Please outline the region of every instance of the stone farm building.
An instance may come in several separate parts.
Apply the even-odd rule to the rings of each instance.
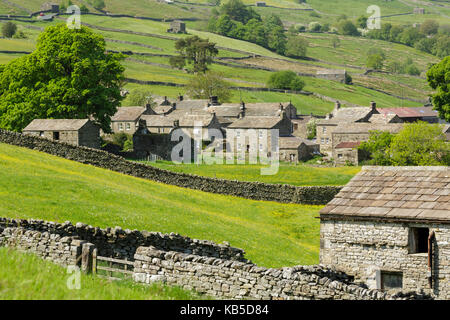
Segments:
[[[338,81],[342,83],[346,83],[347,79],[347,74],[346,70],[334,69],[326,69],[324,70],[318,70],[316,74],[317,77],[320,78],[329,80]]]
[[[319,145],[314,142],[310,140],[298,137],[292,136],[290,137],[279,137],[279,145],[280,161],[291,162],[305,161],[311,158],[315,155],[320,155]]]
[[[328,265],[355,277],[355,280],[364,282],[369,288],[410,291],[422,290],[438,299],[450,299],[450,169],[446,167],[363,167],[362,171],[352,179],[320,213],[320,264]]]
[[[34,119],[27,127],[23,129],[23,133],[25,134],[38,136],[52,140],[63,142],[79,146],[83,146],[93,148],[100,148],[100,128],[89,119]]]
[[[187,33],[186,30],[186,25],[184,22],[177,20],[171,22],[170,27],[167,31],[167,32],[172,33]]]

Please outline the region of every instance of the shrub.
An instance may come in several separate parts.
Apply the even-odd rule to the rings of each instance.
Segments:
[[[289,36],[288,39],[286,47],[286,55],[292,57],[305,57],[307,52],[308,42],[303,38],[299,36]]]
[[[347,20],[343,20],[339,23],[338,27],[339,33],[343,35],[359,36],[360,34],[356,27],[351,21]]]
[[[295,72],[291,71],[280,71],[272,74],[269,78],[267,84],[268,87],[273,89],[294,90],[298,91],[302,90],[305,84],[301,79]]]

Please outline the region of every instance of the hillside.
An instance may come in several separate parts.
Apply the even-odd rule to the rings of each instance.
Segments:
[[[241,88],[232,90],[231,102],[243,100],[250,102],[286,101],[291,100],[303,114],[314,113],[324,115],[333,108],[332,100],[337,99],[344,104],[368,105],[370,101],[375,100],[379,107],[420,106],[427,100],[431,90],[423,76],[430,63],[438,62],[438,58],[402,44],[351,36],[338,36],[341,43],[336,49],[330,44],[334,35],[325,33],[302,33],[309,45],[306,59],[296,59],[284,57],[256,44],[226,37],[205,31],[213,7],[203,0],[166,4],[154,1],[133,0],[126,3],[116,0],[106,0],[104,12],[150,18],[154,20],[121,17],[82,15],[82,22],[104,36],[109,50],[126,51],[129,55],[124,64],[126,68],[126,77],[133,80],[124,86],[129,90],[138,87],[146,87],[156,95],[174,97],[185,92],[184,86],[194,75],[169,67],[169,57],[176,54],[174,44],[176,39],[193,35],[208,38],[219,46],[219,60],[210,66],[212,70],[222,72],[232,86]],[[334,21],[339,14],[345,14],[352,19],[364,14],[366,7],[374,1],[345,0],[336,5],[331,1],[308,1],[302,4],[287,0],[273,0],[266,2],[268,7],[254,7],[262,16],[273,13],[279,15],[286,27],[292,24],[307,24],[313,21],[324,22]],[[345,85],[337,82],[306,76],[302,77],[306,84],[304,90],[315,95],[302,95],[273,92],[251,91],[247,89],[264,88],[269,75],[275,70],[292,70],[304,74],[313,74],[326,68],[337,69],[345,68],[353,78],[354,85]],[[380,48],[386,53],[387,61],[402,63],[409,57],[422,73],[420,77],[382,72],[366,73],[367,51],[372,48]],[[52,22],[36,22],[35,17],[15,22],[29,39],[0,40],[0,45],[4,51],[33,51],[38,34],[47,26],[64,22],[64,16]],[[398,0],[392,2],[376,1],[383,8],[382,16],[412,11],[412,1]],[[188,35],[166,33],[169,23],[157,19],[186,19]],[[13,0],[0,6],[0,14],[9,13],[8,6],[13,10],[21,10],[16,6],[10,6],[11,2],[26,7],[29,12],[38,10],[44,1],[34,0],[21,5],[21,1]],[[419,15],[388,16],[398,24],[417,20]],[[5,63],[21,54],[0,53],[0,63]],[[91,1],[72,1],[76,4],[86,4],[91,13],[104,14],[90,5]],[[436,5],[431,3],[430,12],[422,16],[435,19],[434,9]],[[446,15],[447,7],[440,8],[438,18]],[[158,84],[152,82],[170,83],[177,86]],[[252,5],[252,1],[244,1],[247,5]]]
[[[80,282],[81,288],[77,290],[70,290],[67,286],[68,275],[67,269],[44,260],[32,254],[22,253],[4,248],[0,248],[0,300],[59,300],[63,299],[68,300],[168,300],[176,299],[183,300],[206,299],[193,292],[189,292],[177,287],[171,287],[160,285],[145,286],[128,281],[117,281],[113,282],[90,275],[81,274]]]
[[[243,248],[247,253],[246,257],[258,264],[268,267],[275,267],[317,263],[319,250],[319,222],[316,218],[321,207],[249,200],[227,196],[212,194],[166,185],[132,177],[62,159],[42,153],[0,143],[0,217],[33,218],[62,222],[67,221],[82,222],[101,227],[120,226],[124,228],[154,231],[167,233],[174,232],[194,238],[211,240],[217,242],[227,241],[233,246]]]

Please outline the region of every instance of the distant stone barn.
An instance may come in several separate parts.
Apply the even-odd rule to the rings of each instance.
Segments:
[[[184,22],[177,20],[171,22],[170,27],[167,31],[167,32],[172,33],[181,33],[186,34],[186,25]]]
[[[100,148],[100,127],[88,119],[34,119],[27,127],[23,129],[23,134],[38,136],[51,140],[63,142],[79,146],[83,146],[93,148]]]
[[[363,282],[371,289],[413,291],[422,290],[438,299],[450,299],[450,169],[446,167],[363,167],[362,171],[351,180],[327,206],[320,211],[321,226],[320,231],[320,263],[337,269],[355,277],[355,280]]]

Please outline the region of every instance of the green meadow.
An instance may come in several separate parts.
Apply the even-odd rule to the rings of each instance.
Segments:
[[[243,248],[246,252],[246,257],[261,266],[276,267],[318,263],[319,245],[319,226],[318,213],[322,206],[302,205],[250,200],[186,189],[137,178],[67,160],[39,152],[0,143],[0,217],[31,218],[62,222],[66,221],[87,223],[94,226],[105,227],[120,226],[124,228],[163,232],[167,233],[174,232],[194,238],[211,240],[217,242],[229,241],[232,246]]]

